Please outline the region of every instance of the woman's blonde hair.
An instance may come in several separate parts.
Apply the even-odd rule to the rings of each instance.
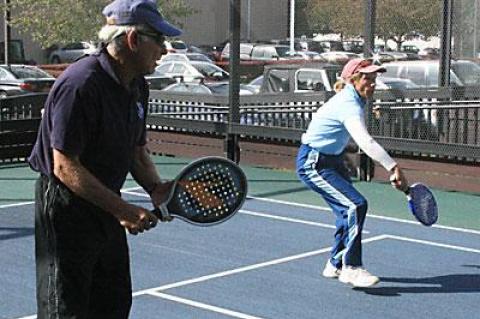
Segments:
[[[340,92],[345,86],[346,84],[343,79],[339,78],[341,79],[338,79],[335,83],[333,88],[336,93]]]
[[[335,83],[333,87],[334,91],[337,93],[341,91],[346,85],[346,84],[350,83],[352,84],[356,82],[361,79],[362,75],[361,73],[356,73],[347,79],[339,78]]]

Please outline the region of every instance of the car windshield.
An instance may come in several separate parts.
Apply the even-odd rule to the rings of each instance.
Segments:
[[[208,88],[203,85],[199,84],[183,83],[177,83],[169,86],[163,89],[163,91],[172,92],[185,93],[206,94],[211,94],[211,92]]]
[[[289,57],[290,55],[289,56],[290,48],[288,47],[276,47],[276,51],[277,51],[279,57]]]
[[[452,63],[452,69],[458,78],[459,78],[463,85],[480,85],[480,66],[472,62],[462,62],[460,63]]]
[[[171,45],[174,49],[184,50],[182,49],[187,49],[186,44],[183,42],[177,41],[173,41],[172,40]]]
[[[211,62],[211,60],[209,58],[202,54],[189,54],[186,56],[190,59],[188,60],[196,61]]]
[[[229,78],[229,75],[224,70],[217,66],[212,64],[206,63],[198,63],[200,64],[195,64],[193,65],[202,75],[207,77],[211,77],[216,73],[221,73],[222,75],[221,77],[223,81],[224,80]]]
[[[52,76],[48,73],[40,69],[35,67],[17,66],[10,66],[10,68],[9,69],[14,76],[19,79],[36,78],[52,78]]]
[[[322,71],[312,70],[299,70],[297,73],[297,90],[305,90],[324,91],[326,90],[322,74]]]

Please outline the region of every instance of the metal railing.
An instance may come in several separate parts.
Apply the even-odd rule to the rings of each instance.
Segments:
[[[434,90],[392,91],[377,93],[366,114],[369,129],[373,136],[389,151],[413,157],[425,157],[449,159],[460,161],[480,161],[480,96],[474,94],[475,89],[467,90],[438,89]],[[298,143],[302,133],[311,121],[312,114],[331,97],[332,93],[314,93],[310,94],[287,94],[240,96],[240,121],[231,127],[230,133],[238,134],[246,138],[255,139],[260,138]],[[228,101],[227,97],[218,97],[193,95],[187,96],[152,91],[148,122],[152,129],[222,135],[227,133]]]
[[[460,162],[480,162],[480,96],[474,93],[480,91],[476,88],[461,90],[422,90],[377,92],[366,116],[369,129],[373,136],[390,152],[416,158],[434,158],[454,160]],[[240,122],[228,125],[229,110],[227,97],[217,96],[181,95],[152,90],[149,105],[147,123],[150,130],[176,132],[186,132],[221,137],[228,133],[237,134],[246,139],[280,143],[299,143],[301,135],[310,123],[313,113],[331,97],[330,93],[256,95],[240,97]],[[0,99],[0,156],[2,160],[8,157],[24,157],[33,144],[46,95],[40,94]],[[21,150],[21,154],[13,155],[15,147]],[[377,115],[369,111],[373,109],[378,111]]]
[[[47,96],[46,94],[32,94],[28,95],[0,99],[0,163],[22,162],[27,158],[30,153],[36,138],[41,116],[41,111]]]

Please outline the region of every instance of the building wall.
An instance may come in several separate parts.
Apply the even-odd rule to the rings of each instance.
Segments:
[[[285,38],[288,36],[289,26],[289,0],[241,0],[241,39],[254,41],[263,40]],[[229,18],[230,0],[187,0],[185,1],[198,12],[179,21],[183,26],[184,33],[180,38],[189,44],[199,45],[204,44],[217,44],[229,39]],[[45,51],[37,44],[32,39],[28,34],[20,34],[12,27],[11,39],[22,39],[24,43],[25,54],[26,60],[33,60],[39,63],[47,63],[47,59]],[[0,41],[3,41],[3,15],[0,14]],[[248,40],[248,32],[252,37]],[[250,11],[250,18],[246,15]],[[248,26],[250,20],[250,33]],[[250,10],[247,9],[250,3]]]
[[[20,33],[17,29],[11,27],[11,39],[19,39],[23,40],[24,49],[25,53],[25,58],[28,62],[30,60],[35,62],[38,64],[46,63],[47,59],[45,51],[41,47],[38,43],[37,43],[27,34]],[[3,14],[0,14],[0,41],[4,41],[4,18]]]
[[[254,41],[283,38],[288,37],[289,25],[289,0],[241,0],[241,39]],[[197,10],[198,12],[181,21],[183,25],[184,34],[181,37],[182,40],[195,45],[208,44],[216,44],[224,41],[229,38],[229,15],[230,1],[226,0],[188,0],[188,4]],[[251,39],[248,39],[248,23],[250,20],[250,31]],[[250,3],[250,10],[247,8]],[[247,16],[250,11],[250,18]]]

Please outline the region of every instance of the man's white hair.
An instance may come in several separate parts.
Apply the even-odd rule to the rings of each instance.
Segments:
[[[157,33],[151,27],[145,24],[131,25],[111,25],[107,24],[102,27],[98,34],[99,40],[102,42],[110,42],[119,36],[126,33],[131,30],[135,30],[147,32],[152,33]]]
[[[100,42],[109,43],[113,41],[116,38],[123,34],[126,34],[127,32],[136,28],[136,26],[126,25],[104,25],[98,34],[99,40]]]

